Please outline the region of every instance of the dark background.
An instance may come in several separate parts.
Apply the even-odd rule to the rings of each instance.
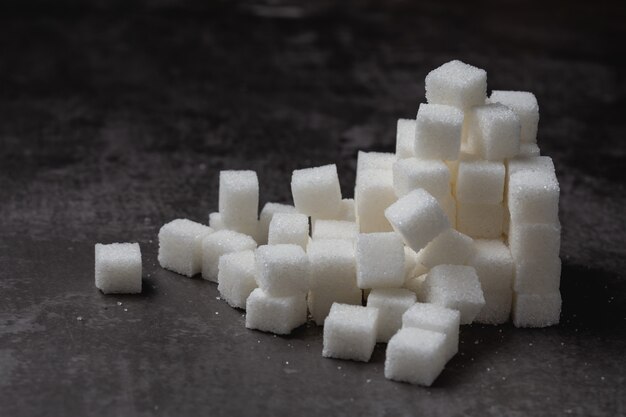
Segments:
[[[618,416],[626,414],[626,275],[624,164],[626,148],[626,89],[623,59],[624,2],[509,1],[445,2],[267,1],[222,2],[69,1],[2,1],[0,8],[0,416],[262,415],[267,416],[328,415]],[[283,338],[244,329],[243,314],[220,301],[214,284],[164,271],[156,264],[157,234],[160,225],[178,216],[206,222],[209,211],[216,211],[219,169],[255,169],[259,174],[262,204],[267,201],[290,201],[289,179],[292,169],[331,163],[338,164],[344,196],[352,196],[357,150],[393,151],[396,118],[414,116],[424,94],[424,77],[430,70],[455,57],[487,70],[489,88],[534,91],[540,103],[539,143],[543,154],[553,157],[561,184],[563,315],[559,326],[541,330],[473,325],[462,328],[460,352],[430,389],[384,380],[384,347],[378,347],[368,365],[321,358],[321,329],[308,325]],[[103,296],[93,285],[93,243],[139,240],[143,253],[144,291],[140,296]]]

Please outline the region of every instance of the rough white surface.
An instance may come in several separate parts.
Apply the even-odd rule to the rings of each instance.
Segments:
[[[294,204],[298,212],[320,219],[326,218],[331,219],[336,218],[339,212],[342,198],[336,165],[332,164],[318,167],[296,170],[293,171],[291,182],[291,187]]]
[[[547,261],[558,257],[560,252],[561,228],[559,224],[522,224],[512,223],[509,228],[508,241],[511,253],[514,259],[519,260],[531,260],[535,262]]]
[[[515,261],[514,291],[524,293],[541,293],[554,292],[558,291],[560,286],[561,267],[561,262],[560,258],[557,257],[538,261],[533,259],[525,260],[527,259]]]
[[[556,291],[554,292],[539,294],[533,294],[515,293],[513,301],[513,310],[512,312],[513,322],[516,327],[545,327],[558,324],[560,319],[561,307],[562,300],[560,292]]]
[[[489,104],[475,107],[466,113],[465,124],[466,140],[470,151],[484,159],[494,161],[501,161],[507,158],[513,158],[518,154],[520,147],[520,122],[518,117],[511,109],[499,104]]]
[[[355,203],[354,199],[343,198],[340,205],[340,210],[338,215],[337,220],[349,221],[354,222],[356,221],[356,212]]]
[[[221,230],[208,235],[202,240],[202,277],[207,280],[217,282],[218,278],[219,262],[220,257],[226,253],[237,252],[256,249],[257,244],[250,236],[230,230]]]
[[[161,227],[158,235],[159,243],[158,260],[161,267],[178,273],[190,277],[201,272],[202,266],[202,240],[207,236],[214,232],[212,228],[192,221],[187,219],[175,219]]]
[[[514,264],[509,248],[500,240],[474,240],[474,254],[468,264],[474,267],[478,276],[483,292],[495,292],[507,290],[511,291],[513,286]]]
[[[458,166],[458,177],[456,181],[456,185],[455,194],[457,199],[462,202],[475,203],[489,203],[493,204],[502,202],[504,197],[505,167],[503,163],[490,161],[477,160],[475,161],[461,161]]]
[[[473,254],[474,250],[474,242],[472,238],[461,233],[453,229],[449,229],[442,233],[433,240],[420,252],[419,257],[420,262],[428,268],[443,264],[465,265]]]
[[[215,231],[222,230],[226,229],[226,226],[223,221],[220,213],[218,212],[213,212],[209,214],[209,227]]]
[[[402,319],[402,327],[414,327],[443,333],[446,337],[445,343],[446,357],[446,361],[451,359],[458,351],[460,319],[460,312],[457,310],[449,309],[438,305],[425,303],[416,303],[403,314]]]
[[[251,293],[257,286],[255,279],[255,258],[254,251],[250,250],[225,254],[219,258],[218,271],[218,290],[222,299],[233,307],[245,309],[247,299]]]
[[[278,297],[272,296],[266,293],[261,289],[257,287],[249,296],[246,303],[246,317],[245,324],[246,328],[253,329],[279,334],[289,334],[294,329],[305,323],[307,319],[307,307],[305,294],[299,294],[283,297]]]
[[[494,239],[501,238],[503,232],[504,212],[504,205],[501,203],[491,204],[458,202],[457,207],[457,229],[462,233],[476,239]]]
[[[142,261],[140,247],[138,243],[122,243],[100,244],[95,244],[95,286],[105,294],[114,293],[140,293],[142,289]]]
[[[391,169],[387,170],[377,169],[368,169],[359,174],[358,180],[355,189],[355,195],[356,217],[360,232],[364,233],[393,231],[385,215],[385,210],[397,200],[393,186],[393,179]]]
[[[402,240],[396,233],[389,232],[387,233],[376,233],[358,234],[356,241],[356,262],[357,282],[358,288],[377,288],[400,287],[404,282],[405,255]]]
[[[277,203],[268,202],[264,206],[260,214],[258,236],[258,245],[267,244],[268,239],[269,227],[271,221],[273,217],[276,213],[297,213],[297,211],[293,205]]]
[[[354,240],[359,232],[357,222],[338,220],[315,220],[312,225],[312,239],[316,240],[327,239],[337,239]]]
[[[264,245],[257,248],[256,255],[256,278],[258,286],[265,292],[270,295],[277,296],[285,296],[297,294],[305,294],[309,288],[309,276],[310,272],[308,256],[300,246],[291,244],[281,244],[277,245]]]
[[[508,288],[504,289],[491,291],[484,291],[485,304],[474,320],[476,323],[495,325],[506,323],[509,319],[511,312],[513,293],[512,289]]]
[[[439,199],[450,194],[450,173],[446,164],[440,160],[423,160],[415,158],[399,159],[392,167],[394,189],[397,196],[401,197],[416,189],[422,188],[434,196]]]
[[[426,98],[429,103],[450,105],[462,109],[467,109],[473,106],[484,104],[486,99],[487,79],[487,73],[483,70],[457,60],[453,60],[444,64],[433,70],[427,75],[425,80]]]
[[[461,136],[464,116],[462,111],[454,107],[440,104],[425,104],[421,103],[419,107],[416,119],[414,150],[416,157],[423,159],[452,160],[458,159],[461,143]]]
[[[508,186],[508,206],[510,213],[512,223],[543,223],[558,224],[558,209],[560,189],[558,181],[555,174],[543,171],[522,171],[514,174],[509,177]]]
[[[389,288],[385,289],[373,289],[370,293],[367,300],[367,306],[378,308],[379,312],[379,316],[377,336],[377,342],[381,342],[386,343],[402,326],[402,316],[416,301],[416,294],[408,289],[396,288]]]
[[[324,323],[322,356],[328,357],[368,362],[371,357],[376,341],[379,313],[377,308],[341,304],[335,303],[331,308],[330,312]]]
[[[295,244],[305,249],[309,239],[309,219],[306,215],[298,213],[275,213],[270,223],[268,234],[268,245],[287,244]]]
[[[534,94],[530,92],[518,91],[511,91],[493,90],[490,98],[490,102],[495,103],[500,103],[511,109],[519,118],[521,126],[521,142],[525,143],[534,144],[537,142],[537,136],[539,117],[539,108],[537,100]]]
[[[220,171],[219,182],[219,212],[225,228],[252,236],[256,235],[258,228],[259,183],[256,172],[247,170],[236,171],[234,170]]]
[[[399,159],[415,157],[414,145],[415,137],[415,131],[416,119],[398,119],[397,123],[396,140],[396,157]]]
[[[370,152],[358,151],[357,158],[357,177],[366,171],[374,169],[391,170],[394,162],[396,161],[397,157],[394,153]]]

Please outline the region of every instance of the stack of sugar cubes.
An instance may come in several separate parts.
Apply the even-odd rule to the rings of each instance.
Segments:
[[[322,356],[368,362],[376,343],[387,343],[385,374],[386,378],[430,386],[458,350],[459,325],[472,323],[501,324],[510,318],[517,327],[541,327],[557,324],[560,316],[560,228],[558,218],[559,186],[551,159],[539,154],[536,137],[539,116],[537,101],[531,92],[495,91],[487,98],[487,72],[455,60],[430,72],[426,78],[426,101],[420,105],[415,119],[398,119],[396,153],[358,152],[354,200],[343,198],[335,164],[293,171],[291,189],[294,204],[266,203],[259,216],[259,181],[254,171],[221,171],[219,183],[219,212],[209,214],[209,227],[183,218],[164,224],[159,233],[159,262],[163,267],[190,277],[200,272],[205,279],[216,282],[222,299],[237,308],[246,309],[246,328],[286,335],[310,319],[324,328]]]

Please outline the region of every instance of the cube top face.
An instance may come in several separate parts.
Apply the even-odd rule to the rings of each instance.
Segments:
[[[393,180],[394,188],[398,197],[402,197],[414,189],[423,188],[434,196],[440,198],[446,195],[450,192],[450,173],[448,167],[443,161],[437,160],[422,160],[415,158],[405,158],[397,161],[393,166]]]
[[[308,218],[305,214],[297,213],[275,213],[270,223],[270,228],[274,228],[288,230],[301,230],[306,229],[308,236],[308,231],[309,225]]]
[[[96,263],[105,263],[111,265],[118,265],[122,267],[129,265],[134,265],[137,261],[141,264],[141,255],[139,243],[120,243],[102,244],[98,243],[95,245]]]
[[[384,232],[382,233],[365,233],[357,235],[356,246],[356,258],[357,280],[359,288],[396,287],[401,286],[404,281],[404,268],[405,258],[402,240],[396,233],[390,232]]]
[[[222,187],[233,192],[251,192],[259,189],[258,176],[255,171],[247,170],[224,170],[226,171],[220,171],[219,181],[221,190]]]
[[[278,203],[269,202],[264,205],[260,217],[263,218],[264,216],[271,217],[277,213],[297,213],[296,208],[292,205]]]
[[[531,112],[538,112],[539,110],[538,102],[534,94],[530,92],[520,91],[515,91],[493,90],[489,101],[495,103],[500,103],[512,109],[513,111],[530,113]]]
[[[463,109],[482,104],[486,101],[487,79],[486,71],[454,59],[433,70],[425,78],[426,98],[429,103],[450,105]]]
[[[371,307],[376,307],[380,309],[384,309],[386,305],[391,308],[396,307],[405,310],[412,306],[416,301],[416,295],[414,292],[407,289],[399,288],[381,288],[377,289],[373,289],[368,296],[367,305]]]
[[[337,303],[333,303],[328,316],[326,319],[325,325],[334,324],[343,324],[371,331],[375,333],[379,315],[379,309],[372,307],[367,307]]]
[[[340,209],[341,199],[341,193],[338,175],[336,165],[332,164],[318,167],[298,170],[293,171],[291,182],[291,188],[295,206],[297,210],[301,213],[318,218],[331,218],[336,217]]]
[[[255,249],[257,245],[254,239],[251,237],[242,233],[236,232],[229,230],[221,230],[210,234],[203,239],[203,248],[213,247],[217,247],[221,248],[223,252],[227,252],[240,251],[250,249]]]
[[[208,226],[186,219],[175,219],[161,227],[159,234],[163,233],[164,235],[175,236],[179,238],[200,239],[207,235],[212,233],[213,229]]]
[[[473,298],[476,297],[484,300],[479,280],[475,268],[469,266],[449,265],[438,265],[430,270],[427,277],[427,281],[431,288],[440,288],[446,290],[446,297],[452,299],[467,297]],[[451,290],[453,287],[455,290]]]
[[[416,118],[416,125],[422,124],[429,127],[446,126],[454,126],[458,128],[462,127],[464,116],[463,112],[457,108],[449,105],[439,104],[431,104],[421,103],[418,108],[418,112]]]
[[[308,263],[308,259],[306,254],[300,245],[288,244],[279,244],[277,245],[267,245],[259,246],[256,251],[257,260],[267,267],[271,267],[279,265],[299,265]]]
[[[416,119],[398,119],[397,123],[396,142],[396,157],[401,159],[404,158],[408,158],[414,156],[414,146],[416,123]]]
[[[389,345],[393,344],[397,348],[410,351],[419,352],[426,354],[443,351],[445,340],[445,335],[440,332],[410,327],[402,328],[391,338]]]
[[[418,327],[426,325],[433,330],[444,331],[453,328],[459,329],[460,321],[460,311],[451,309],[445,307],[429,303],[415,303],[403,314],[402,321],[404,327]]]
[[[516,157],[507,161],[507,174],[509,177],[518,172],[525,172],[529,171],[536,172],[540,172],[555,173],[555,167],[551,158],[547,156],[537,156],[533,157]]]
[[[392,171],[390,166],[390,169],[370,169],[360,172],[358,176],[358,180],[356,186],[355,192],[356,194],[358,189],[369,188],[388,188],[393,190],[393,176]],[[356,199],[358,200],[358,196]]]
[[[255,254],[253,250],[243,250],[245,251],[233,252],[222,255],[219,259],[219,270],[221,271],[226,268],[235,271],[237,271],[242,274],[250,275],[254,275],[255,267]]]
[[[357,171],[359,174],[365,171],[372,169],[377,169],[390,170],[397,157],[394,153],[369,152],[359,151],[357,155]]]
[[[481,161],[460,161],[458,167],[458,178],[456,184],[456,196],[459,201],[474,203],[499,203],[503,201],[504,194],[505,172],[505,166],[502,162]]]
[[[485,159],[499,161],[509,158],[513,158],[518,154],[520,145],[521,126],[519,118],[514,112],[507,107],[499,104],[486,104],[472,109],[469,117],[468,142],[475,153]]]

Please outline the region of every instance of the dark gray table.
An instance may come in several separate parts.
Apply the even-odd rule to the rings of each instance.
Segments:
[[[260,415],[265,416],[332,415],[616,416],[625,414],[626,282],[624,155],[626,96],[620,39],[624,38],[624,7],[617,2],[577,5],[564,1],[538,3],[479,1],[466,8],[463,2],[443,4],[437,1],[411,3],[272,1],[206,4],[200,1],[149,6],[141,2],[42,1],[0,4],[0,416]],[[554,157],[561,185],[563,315],[560,326],[536,330],[474,325],[462,328],[460,351],[430,390],[384,380],[384,347],[378,347],[368,365],[321,358],[321,328],[305,325],[286,338],[244,329],[244,315],[218,300],[214,283],[185,278],[161,269],[156,262],[158,228],[177,216],[203,221],[217,208],[217,179],[220,168],[250,168],[259,172],[262,202],[290,200],[289,182],[292,169],[337,162],[345,196],[351,196],[357,149],[392,151],[397,117],[413,117],[423,96],[423,79],[429,70],[455,57],[488,70],[490,89],[532,90],[542,107],[539,140],[543,153]],[[145,292],[138,296],[105,296],[93,287],[93,243],[136,240],[143,246]]]

